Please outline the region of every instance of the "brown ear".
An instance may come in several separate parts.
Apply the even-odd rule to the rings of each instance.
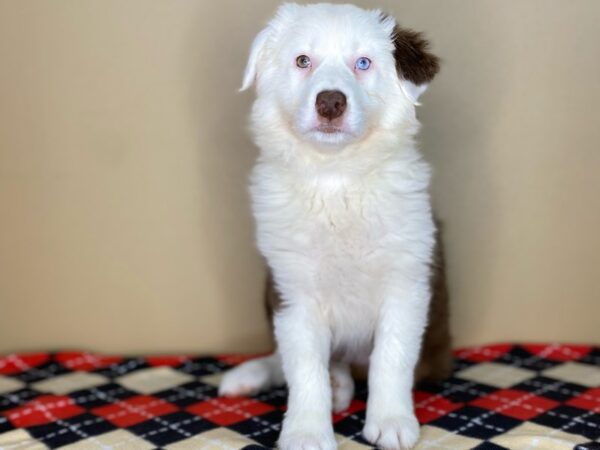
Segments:
[[[429,83],[439,71],[439,58],[428,51],[429,46],[429,42],[425,40],[422,34],[411,30],[402,28],[396,25],[392,34],[392,39],[395,47],[394,54],[396,62],[396,68],[400,77],[412,83],[417,86],[425,85]]]

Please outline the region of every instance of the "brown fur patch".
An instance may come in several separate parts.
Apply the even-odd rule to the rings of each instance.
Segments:
[[[273,325],[273,316],[276,311],[280,308],[282,301],[278,291],[275,285],[272,273],[269,268],[267,271],[267,276],[265,294],[265,305],[268,319],[270,326],[272,343],[275,347],[275,341]]]
[[[436,234],[436,243],[432,265],[431,283],[432,297],[429,310],[427,327],[423,339],[420,359],[415,372],[415,379],[417,383],[421,381],[438,381],[448,377],[451,373],[453,360],[451,350],[451,337],[449,325],[449,297],[447,287],[444,253],[440,233],[440,223],[436,222],[438,230]]]
[[[424,37],[422,33],[400,27],[399,25],[395,25],[393,33],[391,37],[395,46],[394,55],[396,62],[396,68],[399,76],[417,85],[429,83],[439,71],[440,67],[440,59],[429,51],[429,43]],[[382,12],[380,20],[383,21],[390,16]]]

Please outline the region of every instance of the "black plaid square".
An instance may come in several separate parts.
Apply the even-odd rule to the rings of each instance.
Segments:
[[[343,436],[349,437],[353,440],[364,445],[371,446],[368,442],[363,439],[362,432],[365,422],[365,411],[360,411],[345,418],[334,424],[334,428],[335,432]]]
[[[168,445],[191,437],[216,427],[214,424],[197,416],[181,411],[148,420],[133,426],[127,428],[131,433],[160,447]]]
[[[489,442],[485,442],[479,445],[478,445],[471,450],[512,450],[505,447]]]
[[[101,418],[88,413],[85,413],[65,420],[60,420],[48,424],[30,427],[27,428],[28,432],[33,436],[47,445],[51,448],[55,448],[76,442],[86,438],[108,432],[115,429],[115,426]]]
[[[516,345],[512,349],[495,360],[495,362],[507,364],[516,367],[537,371],[541,371],[555,366],[560,364],[560,362],[546,359],[538,355],[535,355],[520,346]]]
[[[589,364],[595,366],[600,366],[600,348],[593,348],[590,352],[583,357],[578,360],[578,362]]]
[[[98,369],[93,372],[111,378],[116,378],[141,369],[150,367],[150,365],[146,362],[144,358],[129,358],[124,360],[106,367]]]
[[[257,400],[263,402],[276,407],[277,408],[281,408],[285,406],[287,402],[287,398],[288,392],[285,387],[278,387],[265,392],[259,393],[252,397]]]
[[[16,391],[14,391],[0,395],[0,413],[5,410],[8,410],[26,403],[39,395],[39,392],[33,390],[28,388],[24,388]]]
[[[580,444],[575,447],[574,450],[600,450],[600,442],[588,442],[586,443]]]
[[[519,425],[521,421],[484,409],[470,406],[466,406],[428,423],[428,424],[462,435],[479,439],[486,440],[498,435],[506,432]]]
[[[467,403],[473,400],[486,395],[490,393],[495,392],[498,388],[484,384],[455,377],[452,377],[447,380],[438,384],[428,384],[423,390],[440,395],[454,403]]]
[[[193,381],[173,388],[155,393],[154,396],[177,406],[182,409],[185,409],[186,407],[204,400],[217,397],[218,395],[217,388],[211,385],[205,384],[198,381]]]
[[[561,405],[531,420],[531,422],[537,423],[555,429],[559,429],[568,433],[572,433],[581,435],[593,440],[600,438],[600,414],[590,411],[566,405]]]
[[[98,407],[108,405],[117,401],[122,400],[137,395],[135,392],[131,391],[120,385],[115,383],[109,383],[90,389],[85,389],[72,392],[69,395],[74,402],[78,405],[89,410]]]
[[[477,364],[477,362],[471,361],[464,359],[457,358],[454,360],[453,367],[453,372],[457,372],[461,370],[466,369],[476,364]]]
[[[51,361],[36,367],[33,367],[26,371],[15,374],[12,376],[26,383],[32,383],[44,380],[63,374],[69,373],[69,370],[58,363],[53,361]]]
[[[0,434],[4,433],[13,429],[15,428],[13,426],[7,418],[0,416]]]
[[[203,357],[201,358],[196,358],[185,361],[182,365],[176,367],[176,370],[198,377],[209,375],[222,372],[231,367],[231,366],[215,358],[209,357]]]
[[[536,395],[542,396],[560,402],[564,402],[580,394],[588,389],[587,387],[542,376],[537,377],[526,380],[512,388],[529,392],[536,392]]]
[[[254,417],[226,427],[269,448],[274,448],[279,435],[283,418],[283,411],[273,411],[258,417]]]

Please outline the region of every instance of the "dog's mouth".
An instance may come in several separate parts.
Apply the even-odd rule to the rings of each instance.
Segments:
[[[344,131],[341,127],[330,124],[321,124],[315,128],[315,131],[328,134],[344,133]]]
[[[328,146],[333,145],[337,146],[346,144],[355,138],[354,133],[342,124],[325,123],[321,123],[309,129],[305,136],[318,143]]]
[[[311,120],[305,128],[300,122],[294,127],[300,136],[319,146],[324,146],[328,148],[332,146],[338,147],[346,145],[352,142],[359,137],[355,129],[345,120],[341,118],[337,118],[333,120],[319,120],[315,121]]]

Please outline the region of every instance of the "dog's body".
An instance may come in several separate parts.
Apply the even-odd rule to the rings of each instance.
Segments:
[[[288,409],[279,442],[282,449],[331,449],[336,447],[329,411],[346,409],[354,393],[349,363],[369,364],[369,395],[364,435],[368,441],[386,449],[410,448],[418,439],[418,423],[414,415],[411,392],[429,310],[436,235],[427,191],[431,172],[413,144],[418,127],[413,105],[438,70],[437,59],[427,51],[427,43],[416,33],[398,28],[393,19],[375,11],[367,11],[348,5],[286,5],[254,41],[245,76],[243,89],[256,82],[257,94],[251,121],[261,153],[252,175],[251,188],[259,249],[268,261],[281,302],[273,318],[277,349],[275,355],[241,365],[226,375],[220,387],[223,395],[245,394],[285,381],[289,388]],[[447,366],[447,327],[436,329],[441,346],[429,345],[437,354],[427,369],[430,375]]]

